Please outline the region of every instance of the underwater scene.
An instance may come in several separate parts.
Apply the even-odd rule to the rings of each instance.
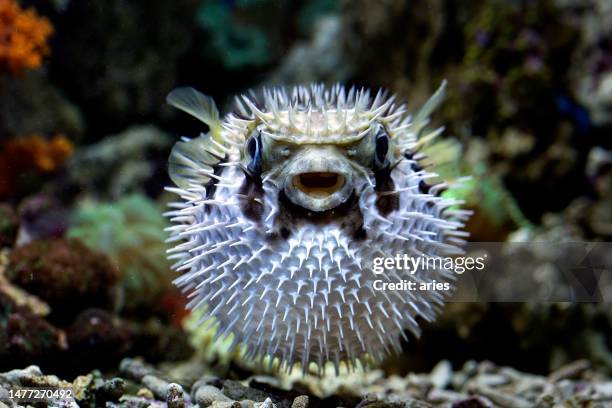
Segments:
[[[0,0],[0,408],[10,407],[417,408],[599,408],[612,407],[612,0],[103,0]]]

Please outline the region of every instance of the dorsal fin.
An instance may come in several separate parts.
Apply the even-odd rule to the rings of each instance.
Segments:
[[[411,128],[415,134],[419,135],[422,129],[429,124],[430,118],[431,113],[438,107],[443,100],[446,94],[447,81],[445,79],[441,84],[437,91],[432,95],[422,107],[417,114],[413,120]]]

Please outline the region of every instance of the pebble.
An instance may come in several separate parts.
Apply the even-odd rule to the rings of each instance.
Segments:
[[[12,384],[20,385],[22,380],[27,379],[38,376],[43,376],[42,372],[38,366],[32,365],[24,369],[17,369],[1,374],[0,373],[0,378]]]
[[[193,397],[196,403],[201,407],[208,407],[212,405],[215,401],[233,403],[234,401],[223,393],[221,390],[211,385],[204,384],[194,388]]]
[[[232,380],[227,380],[223,382],[223,387],[222,391],[225,395],[234,400],[251,400],[257,402],[263,402],[267,399],[269,394],[263,391],[251,388],[244,385],[241,382]]]
[[[442,360],[434,367],[430,375],[430,380],[434,387],[439,389],[443,389],[447,387],[450,382],[452,378],[452,366],[450,362],[446,360]]]
[[[482,397],[478,396],[473,396],[456,402],[451,405],[451,408],[494,408],[494,405],[488,400]]]
[[[586,360],[578,360],[574,362],[564,366],[558,369],[549,375],[549,380],[553,382],[559,381],[563,379],[575,379],[579,378],[581,374],[588,370],[591,366],[590,362]]]
[[[500,406],[504,408],[533,408],[533,403],[530,402],[519,397],[506,394],[489,387],[483,386],[477,386],[473,388],[474,393],[480,394],[491,400],[494,404]]]
[[[458,392],[442,389],[433,388],[427,396],[427,400],[433,403],[458,402],[465,399],[466,395]]]
[[[149,374],[144,376],[141,381],[143,385],[150,389],[157,398],[165,400],[169,383],[155,376]]]
[[[330,385],[329,391],[336,397],[336,405],[354,406],[359,401],[358,408],[381,408],[400,407],[423,408],[437,407],[454,408],[517,408],[574,406],[578,403],[585,406],[598,401],[612,400],[612,382],[608,376],[593,369],[584,361],[579,361],[560,368],[546,377],[522,372],[508,367],[500,367],[488,362],[479,363],[469,362],[459,371],[453,372],[449,361],[442,361],[428,374],[409,374],[405,376],[376,377],[354,376],[346,382],[336,377],[337,389]],[[233,408],[308,408],[319,403],[299,381],[292,385],[293,390],[302,390],[303,395],[293,394],[293,401],[277,388],[252,377],[247,387],[248,378],[243,381],[223,380],[210,374],[194,376],[199,381],[181,385],[163,380],[160,372],[138,360],[126,359],[121,364],[122,377],[105,379],[98,371],[79,377],[71,384],[51,375],[44,375],[38,367],[33,366],[0,374],[0,400],[7,401],[2,391],[13,385],[72,385],[80,407],[104,404],[108,408]],[[124,378],[135,379],[135,387],[141,387],[135,396]],[[48,400],[49,406],[67,406],[60,401]],[[71,407],[75,407],[76,402],[70,401]]]
[[[511,381],[507,376],[499,374],[482,374],[476,378],[476,382],[479,386],[490,387],[495,387],[507,384],[509,384]]]
[[[291,407],[292,408],[308,408],[309,406],[309,397],[305,395],[301,395],[297,397],[293,400]]]
[[[121,361],[119,369],[121,373],[132,379],[136,381],[140,381],[144,376],[154,374],[155,370],[151,367],[137,360],[129,358],[126,358]]]
[[[255,403],[255,408],[276,408],[276,406],[268,396],[263,402],[259,403]]]
[[[185,397],[183,389],[179,384],[171,383],[167,385],[166,396],[167,408],[185,408]]]
[[[150,389],[146,388],[141,388],[136,392],[137,397],[139,397],[150,400],[153,400],[155,397],[153,393]]]

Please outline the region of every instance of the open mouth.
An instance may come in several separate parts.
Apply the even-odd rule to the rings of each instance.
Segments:
[[[324,198],[329,196],[341,189],[344,185],[345,181],[345,177],[341,174],[333,172],[309,172],[307,173],[303,173],[293,176],[293,185],[302,192],[312,197],[319,198]]]

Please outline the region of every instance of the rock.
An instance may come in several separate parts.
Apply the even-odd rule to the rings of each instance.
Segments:
[[[94,306],[111,306],[114,285],[119,282],[120,274],[106,255],[91,249],[78,240],[74,239],[49,239],[33,241],[13,250],[9,257],[9,263],[6,269],[6,276],[10,281],[47,302],[51,307],[55,317],[62,322],[68,321],[85,307]]]
[[[162,404],[157,404],[149,398],[138,397],[127,395],[121,397],[119,404],[107,404],[107,407],[112,408],[123,408],[127,407],[132,408],[162,408]]]
[[[255,404],[255,408],[276,408],[276,405],[274,404],[270,398],[266,398],[263,402]]]
[[[570,364],[564,366],[558,369],[549,375],[549,381],[556,382],[565,379],[574,379],[578,378],[587,370],[591,367],[590,361],[584,360],[578,360]]]
[[[212,405],[215,401],[233,403],[234,401],[233,399],[227,396],[219,389],[211,385],[204,384],[199,386],[196,384],[193,389],[192,394],[194,401],[202,407],[208,407]]]
[[[238,381],[231,380],[227,380],[223,382],[223,387],[222,391],[225,395],[234,400],[251,400],[257,402],[264,402],[268,398],[268,394],[262,391],[245,386]]]
[[[145,375],[141,380],[144,385],[152,391],[157,398],[165,400],[167,395],[169,383],[155,376],[151,375]]]
[[[210,405],[210,408],[245,408],[238,402],[233,402],[217,401]]]
[[[75,365],[85,364],[89,369],[96,368],[107,368],[114,367],[127,351],[132,349],[135,339],[133,333],[122,319],[102,309],[91,308],[83,310],[66,330],[70,353],[67,357]]]
[[[430,379],[434,387],[441,389],[446,388],[450,382],[452,378],[452,367],[449,361],[445,360],[442,360],[435,366],[430,375]]]
[[[451,405],[451,408],[493,408],[494,406],[487,400],[481,397],[477,396],[473,396],[456,402]]]
[[[73,382],[72,387],[75,399],[82,405],[99,406],[111,401],[118,401],[126,390],[126,385],[124,380],[120,378],[104,379],[98,371],[84,376],[77,377]]]
[[[97,387],[97,393],[101,396],[103,400],[109,400],[114,401],[118,400],[121,396],[126,390],[126,385],[125,380],[116,377],[109,380],[103,381],[102,385]]]
[[[143,387],[138,390],[136,395],[139,397],[144,398],[149,400],[153,400],[155,397],[154,393],[150,389],[146,388]]]
[[[129,378],[136,381],[140,381],[143,377],[147,375],[154,374],[155,372],[154,368],[146,364],[139,360],[130,358],[126,358],[121,361],[119,368],[120,372],[125,375]]]
[[[309,397],[305,395],[301,395],[297,397],[293,400],[291,407],[292,408],[308,408],[309,406]]]
[[[429,392],[427,396],[427,400],[435,404],[448,403],[454,403],[459,402],[467,398],[467,395],[453,391],[441,389],[434,388]]]
[[[31,378],[43,375],[41,370],[38,366],[32,365],[24,369],[17,369],[1,374],[0,375],[0,379],[14,385],[22,385],[28,382]]]
[[[167,385],[166,396],[167,408],[185,408],[185,397],[183,389],[181,386],[175,383],[171,383]]]
[[[65,332],[46,321],[38,312],[45,312],[44,307],[38,310],[30,308],[32,304],[43,303],[39,302],[33,302],[29,295],[13,289],[0,279],[0,368],[7,369],[32,363],[42,364],[47,362],[67,348]]]
[[[473,392],[481,395],[491,400],[495,404],[501,406],[505,408],[533,408],[533,404],[519,396],[515,396],[507,394],[489,387],[483,386],[479,386],[472,388]]]
[[[502,385],[508,384],[511,380],[506,376],[498,374],[481,374],[476,380],[478,385],[488,387],[496,387]]]

